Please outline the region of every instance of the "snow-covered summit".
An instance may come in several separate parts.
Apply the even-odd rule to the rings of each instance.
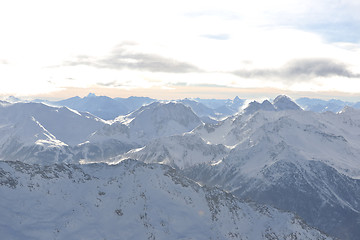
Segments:
[[[84,142],[94,132],[106,124],[103,120],[96,117],[88,113],[81,113],[66,107],[52,107],[39,103],[16,103],[12,104],[0,105],[0,158],[4,160],[23,160],[28,162],[41,160],[52,161],[58,161],[69,157],[69,146],[73,146]]]
[[[85,162],[91,162],[106,161],[110,158],[113,158],[128,151],[132,148],[137,148],[142,147],[151,141],[159,138],[186,133],[191,131],[198,126],[203,124],[199,117],[189,108],[179,103],[170,102],[164,103],[156,102],[149,105],[146,105],[135,111],[127,115],[118,117],[109,125],[105,125],[89,137],[92,155],[98,156],[94,158],[91,156],[84,159]]]
[[[202,103],[199,102],[194,100],[189,99],[185,98],[187,99],[177,100],[176,102],[184,104],[186,106],[190,107],[194,113],[202,119],[202,121],[205,121],[209,123],[213,122],[217,122],[216,121],[220,114],[218,113],[213,109],[208,107]]]
[[[150,140],[155,138],[185,133],[190,131],[203,123],[198,116],[188,107],[180,103],[170,102],[166,103],[154,102],[154,103],[144,106],[137,110],[125,116],[119,116],[112,125],[117,127],[120,123],[128,127],[128,134],[130,139],[142,142]],[[117,133],[114,128],[114,135],[118,134]]]
[[[278,110],[301,110],[301,108],[292,100],[287,96],[285,95],[280,95],[276,97],[273,102],[274,107]]]
[[[148,105],[144,106],[137,110],[125,116],[125,119],[132,119],[136,121],[129,121],[130,125],[135,126],[133,125],[140,124],[136,122],[143,122],[145,119],[147,123],[149,120],[154,124],[159,124],[168,121],[172,120],[184,126],[195,127],[191,124],[195,124],[196,126],[201,123],[201,122],[197,115],[195,115],[191,108],[187,107],[183,104],[174,102],[169,102],[165,103],[159,102],[155,102]]]
[[[261,103],[260,103],[256,101],[250,102],[248,106],[244,109],[244,113],[249,114],[251,114],[255,112],[260,110],[267,111],[274,111],[276,110],[274,106],[267,100],[265,100]]]
[[[269,100],[265,100],[261,103],[254,101],[250,102],[248,106],[244,109],[244,113],[248,114],[252,114],[258,111],[274,111],[295,110],[302,110],[297,104],[288,97],[284,95],[278,95],[274,100],[272,104]]]
[[[97,97],[95,93],[90,93],[86,96],[89,98],[93,97]]]
[[[89,93],[88,95],[82,98],[78,96],[58,101],[48,102],[53,105],[58,106],[66,106],[73,109],[83,112],[89,112],[103,119],[108,120],[112,120],[120,115],[124,115],[136,110],[144,104],[148,104],[156,100],[154,99],[143,97],[116,98],[111,98],[107,96],[98,96],[93,93]]]
[[[4,100],[11,103],[25,102],[23,100],[14,96],[9,96],[4,99]]]

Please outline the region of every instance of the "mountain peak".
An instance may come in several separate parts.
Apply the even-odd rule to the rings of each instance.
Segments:
[[[9,96],[4,100],[11,103],[13,103],[22,102],[22,100],[14,96]]]
[[[138,119],[144,119],[144,123],[149,123],[149,119],[151,119],[155,122],[159,124],[163,124],[163,123],[171,120],[186,125],[190,122],[194,122],[198,125],[202,122],[195,113],[188,107],[181,103],[171,102],[159,103],[161,102],[155,102],[148,105],[144,106],[139,109],[128,115],[128,117],[132,118],[136,117]]]
[[[285,95],[280,95],[275,98],[275,99],[272,104],[269,100],[265,100],[261,103],[260,103],[256,101],[250,102],[248,106],[245,108],[244,112],[248,114],[251,114],[255,112],[260,110],[267,111],[272,111],[293,110],[302,110],[295,102]]]
[[[267,100],[265,100],[261,103],[254,101],[250,103],[249,104],[247,108],[244,109],[245,113],[250,114],[251,114],[255,112],[260,110],[269,111],[274,111],[276,110],[274,106]]]
[[[241,100],[237,95],[233,100],[234,104],[235,103],[241,102]]]
[[[273,102],[273,106],[278,110],[301,110],[301,108],[291,99],[287,96],[285,95],[278,95]]]
[[[94,93],[90,93],[85,97],[96,97],[96,94]]]
[[[195,128],[202,124],[201,119],[188,107],[181,103],[171,102],[154,102],[139,109],[125,116],[120,116],[114,120],[127,126],[129,130],[129,134],[130,138],[135,139],[139,142],[143,143],[155,138],[180,134],[191,131]]]

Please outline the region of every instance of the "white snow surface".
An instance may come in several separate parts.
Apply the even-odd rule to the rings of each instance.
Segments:
[[[323,236],[306,227],[290,215],[266,208],[265,214],[258,208],[235,199],[218,190],[203,188],[176,173],[165,164],[184,171],[194,168],[200,171],[202,167],[211,169],[205,177],[212,183],[232,192],[240,190],[239,182],[249,180],[253,191],[261,182],[263,186],[281,182],[285,174],[282,170],[291,164],[317,192],[324,204],[337,204],[358,213],[353,195],[348,199],[330,186],[317,187],[314,169],[310,169],[314,162],[321,162],[333,168],[341,174],[352,179],[360,179],[360,110],[347,107],[338,113],[327,112],[319,113],[303,111],[286,96],[280,96],[272,102],[252,103],[243,112],[213,124],[204,124],[190,108],[175,102],[161,103],[157,102],[143,107],[125,116],[119,116],[111,124],[88,113],[78,112],[65,107],[52,107],[37,103],[14,103],[0,102],[0,156],[14,163],[0,162],[0,185],[1,189],[0,212],[0,231],[8,239],[68,239],[71,235],[78,239],[118,239],[120,234],[126,239],[194,239],[296,239],[323,239]],[[62,164],[52,165],[56,162],[74,162],[75,157],[83,163],[104,162],[115,166],[100,164],[79,166]],[[224,202],[215,202],[206,196],[214,191],[224,197]],[[50,166],[25,164],[14,160],[30,163],[39,156]],[[161,164],[146,164],[128,160],[129,157],[143,162]],[[349,191],[348,186],[344,186],[344,192]],[[321,167],[315,171],[322,171]]]
[[[13,103],[15,104],[4,105],[0,106],[0,130],[4,133],[8,133],[0,136],[5,142],[9,135],[19,138],[23,144],[30,145],[39,140],[43,140],[56,139],[68,145],[75,145],[84,142],[90,135],[101,127],[106,124],[104,121],[88,113],[80,113],[65,107],[52,107],[39,103]]]
[[[166,164],[176,168],[183,169],[197,164],[206,163],[217,163],[228,154],[229,150],[228,148],[221,144],[216,145],[205,142],[199,135],[191,133],[186,133],[184,134],[160,138],[150,142],[144,147],[137,149],[133,149],[126,153],[108,161],[108,163],[116,163],[124,159],[130,158],[139,160],[148,163],[157,163]]]
[[[246,156],[252,161],[247,161],[241,170],[244,173],[253,173],[260,172],[264,166],[281,159],[278,155],[285,151],[297,155],[300,160],[319,160],[333,167],[342,173],[352,178],[360,178],[360,162],[358,158],[360,154],[360,110],[351,109],[351,115],[347,111],[337,114],[329,112],[323,113],[316,113],[304,111],[295,111],[291,110],[281,111],[257,111],[252,114],[241,114],[225,120],[215,125],[204,125],[194,130],[203,139],[213,144],[223,144],[229,147],[233,148],[232,155],[234,155],[237,151],[239,156]],[[295,161],[294,156],[288,160]]]
[[[202,123],[199,117],[195,115],[193,111],[189,108],[180,103],[168,102],[169,103],[154,102],[154,103],[144,106],[137,110],[125,116],[119,116],[110,126],[104,126],[104,128],[96,132],[89,140],[96,142],[111,138],[124,142],[131,143],[144,144],[156,138],[180,134],[191,131]]]
[[[104,164],[86,165],[72,165],[60,164],[47,166],[31,165],[20,162],[0,162],[0,224],[1,238],[8,239],[48,240],[55,239],[207,239],[332,239],[306,225],[292,214],[279,211],[273,208],[246,203],[220,190],[203,187],[177,174],[175,170],[168,167],[156,164],[147,165],[133,160],[128,160],[112,167]]]

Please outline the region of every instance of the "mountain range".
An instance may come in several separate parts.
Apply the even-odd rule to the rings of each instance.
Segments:
[[[45,166],[28,164],[21,162],[0,162],[0,191],[2,198],[0,202],[1,215],[0,220],[0,228],[3,239],[142,239],[319,239],[323,240],[331,238],[308,226],[293,214],[279,211],[273,208],[242,201],[223,191],[215,188],[201,187],[196,183],[180,175],[173,169],[164,165],[145,164],[132,160],[126,160],[114,166],[100,164],[80,165],[58,164]]]
[[[105,120],[112,120],[119,116],[125,115],[130,113],[145,105],[155,102],[162,102],[153,98],[144,97],[112,98],[105,96],[98,96],[93,93],[89,93],[88,95],[82,98],[78,96],[58,101],[53,101],[38,99],[32,100],[32,102],[41,103],[53,106],[64,106],[82,112],[88,112]],[[187,99],[172,100],[172,102],[179,102],[189,107],[201,118],[206,122],[213,123],[217,120],[237,113],[246,100],[236,97],[232,100],[228,99],[225,100],[221,99]],[[21,99],[11,96],[4,99],[5,101],[13,103],[23,102]]]
[[[247,104],[238,97],[232,100],[212,100],[188,99],[169,101],[158,101],[146,98],[131,98],[134,102],[128,104],[128,111],[106,120],[91,113],[49,103],[22,102],[10,103],[3,100],[0,104],[0,188],[3,198],[0,203],[3,215],[0,219],[0,229],[9,239],[62,239],[75,236],[91,239],[117,239],[121,232],[125,239],[329,239],[333,237],[343,239],[356,239],[360,234],[360,163],[358,159],[360,152],[360,111],[351,107],[346,107],[336,113],[328,111],[322,112],[306,111],[287,96],[281,95],[274,99],[261,102],[254,101]],[[86,98],[73,98],[79,100],[93,98],[93,107],[105,108],[94,100],[117,101],[89,94]]]
[[[184,175],[204,185],[219,187],[243,199],[247,199],[297,213],[308,223],[334,236],[344,239],[356,239],[359,234],[360,204],[360,163],[358,159],[360,152],[360,111],[349,107],[336,114],[331,112],[319,113],[304,111],[286,96],[280,96],[271,103],[266,100],[262,103],[254,102],[250,103],[243,113],[228,118],[216,124],[205,124],[201,125],[188,134],[158,139],[141,148],[130,151],[114,160],[115,163],[127,158],[132,158],[149,163],[164,163],[181,170]]]

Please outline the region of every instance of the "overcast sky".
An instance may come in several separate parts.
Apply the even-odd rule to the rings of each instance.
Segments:
[[[196,1],[159,1],[63,0],[59,1],[41,0],[23,1],[0,1],[0,95],[9,95],[35,97],[53,97],[62,98],[76,95],[83,96],[90,92],[114,97],[147,96],[163,99],[190,97],[215,98],[232,98],[237,95],[244,98],[259,97],[271,97],[283,93],[295,97],[303,96],[360,100],[360,0],[308,0]]]

